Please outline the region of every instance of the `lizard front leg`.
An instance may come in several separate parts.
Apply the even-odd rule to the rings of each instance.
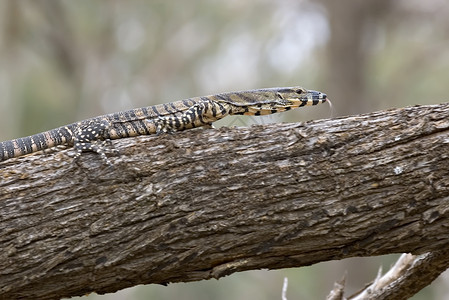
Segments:
[[[214,101],[204,100],[193,105],[181,114],[168,116],[159,117],[156,121],[156,134],[169,133],[186,129],[205,126],[206,127],[213,128],[212,123],[222,118],[227,115],[229,109],[225,104]]]

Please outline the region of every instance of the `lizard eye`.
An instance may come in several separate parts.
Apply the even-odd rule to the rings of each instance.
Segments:
[[[301,89],[299,89],[295,92],[298,94],[302,94],[303,92],[303,90]]]

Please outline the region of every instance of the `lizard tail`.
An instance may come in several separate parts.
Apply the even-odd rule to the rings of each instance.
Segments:
[[[12,158],[21,156],[41,150],[47,149],[59,145],[66,144],[72,142],[72,133],[71,126],[66,126],[26,137],[16,139],[8,141],[0,142],[0,161],[3,161]]]

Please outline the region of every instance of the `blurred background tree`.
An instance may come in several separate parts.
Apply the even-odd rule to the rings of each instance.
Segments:
[[[445,102],[447,90],[445,79],[449,71],[449,7],[444,0],[417,1],[368,0],[364,1],[298,0],[222,0],[166,1],[162,0],[98,1],[5,0],[0,3],[0,129],[0,141],[32,134],[96,115],[220,92],[266,87],[299,85],[326,92],[332,100],[337,115],[354,114],[393,107]],[[272,271],[255,271],[235,274],[223,279],[161,287],[151,285],[127,289],[112,295],[88,297],[94,299],[280,299],[283,277],[289,277],[288,299],[322,299],[347,270],[348,290],[354,291],[373,279],[380,264],[387,269],[397,256],[392,255],[379,258],[356,258],[320,264],[306,268]],[[256,120],[260,122],[299,121],[330,117],[330,109],[313,107]],[[412,299],[447,299],[449,275],[443,275],[434,283]],[[235,120],[226,118],[221,125],[235,124]],[[247,125],[254,120],[239,120]]]

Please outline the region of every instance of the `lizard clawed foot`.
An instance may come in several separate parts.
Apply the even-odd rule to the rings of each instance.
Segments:
[[[112,146],[112,144],[110,140],[104,140],[102,141],[80,142],[76,142],[74,146],[76,153],[73,161],[78,164],[79,158],[82,154],[82,152],[91,151],[96,153],[99,154],[102,159],[108,166],[113,167],[112,163],[106,155],[106,152],[111,151],[115,153],[113,154],[120,155],[120,152]]]
[[[159,116],[159,117],[156,121],[156,135],[167,134],[171,134],[177,131],[175,127],[172,125],[175,123],[175,119],[173,118],[163,117]]]

